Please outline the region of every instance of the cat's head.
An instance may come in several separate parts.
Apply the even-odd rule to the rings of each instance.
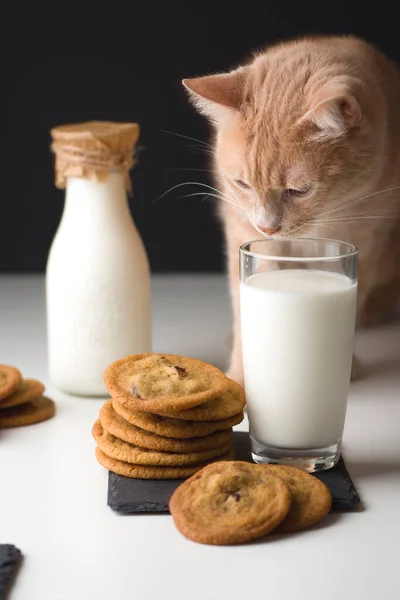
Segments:
[[[320,218],[328,218],[322,214],[346,198],[360,196],[379,170],[374,160],[377,148],[375,126],[368,107],[365,115],[363,103],[365,94],[364,84],[350,66],[322,59],[317,47],[304,44],[283,44],[255,58],[252,63],[231,72],[192,79],[183,82],[197,108],[211,120],[216,130],[214,155],[216,172],[227,196],[242,206],[255,228],[263,234],[283,236],[301,234]]]

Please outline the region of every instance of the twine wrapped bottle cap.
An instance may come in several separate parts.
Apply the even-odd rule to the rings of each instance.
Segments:
[[[134,152],[140,133],[140,128],[138,124],[101,121],[93,121],[76,124],[63,125],[53,128],[51,132],[53,141],[51,147],[55,154],[55,185],[61,189],[65,189],[67,177],[79,177],[102,182],[106,180],[108,173],[113,172],[120,173],[124,176],[126,191],[131,192],[131,184],[129,172],[135,163]]]

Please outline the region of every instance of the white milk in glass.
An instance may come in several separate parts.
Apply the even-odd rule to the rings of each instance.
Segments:
[[[357,287],[347,276],[331,272],[303,269],[269,271],[253,275],[241,284],[240,298],[244,372],[246,393],[252,436],[259,444],[288,449],[312,449],[330,446],[340,441],[344,425],[351,368],[355,323]]]

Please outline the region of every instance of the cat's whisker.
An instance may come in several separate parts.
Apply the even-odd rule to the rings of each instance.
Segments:
[[[334,208],[321,214],[320,216],[325,216],[331,214],[333,214],[341,209],[348,208],[352,207],[366,200],[381,194],[387,193],[393,191],[400,188],[400,184],[395,186],[388,188],[369,194],[365,196],[348,201],[346,201]]]
[[[196,142],[211,149],[212,149],[212,145],[199,139],[182,134],[162,129],[156,129],[160,132],[170,135]]]
[[[203,192],[197,192],[199,193],[188,194],[178,197],[182,199],[185,198],[191,198],[189,197],[204,195],[204,197],[201,201],[201,203],[202,203],[207,200],[207,199],[210,195],[209,193]]]
[[[244,207],[238,203],[229,199],[228,199],[216,194],[203,192],[196,192],[198,193],[194,193],[186,195],[186,197],[192,197],[202,195],[206,195],[206,197],[213,197],[231,204],[244,211],[245,211]],[[204,197],[203,201],[206,199]]]
[[[223,196],[228,199],[232,202],[237,203],[238,205],[240,204],[237,199],[233,196],[231,196],[214,187],[210,185],[199,182],[197,182],[197,185],[208,188],[217,194],[221,196]]]
[[[374,224],[380,225],[384,227],[399,229],[399,225],[396,224],[391,221],[384,222],[379,220],[375,220],[377,221],[374,221]],[[353,221],[351,221],[349,222],[355,225],[359,224],[359,221],[355,220]]]
[[[343,221],[357,219],[367,219],[372,220],[377,218],[380,219],[392,219],[393,216],[384,212],[377,212],[373,214],[372,213],[364,214],[354,213],[347,215],[343,215],[335,217],[330,217],[323,219],[315,219],[314,222],[324,222],[322,221],[330,222]]]
[[[398,214],[400,210],[396,209],[386,209],[382,208],[384,209],[378,209],[371,211],[370,211],[364,215],[364,213],[357,212],[351,213],[348,215],[345,212],[345,216],[359,215],[360,216],[369,216],[369,215],[373,216],[377,214],[388,215]]]
[[[168,194],[178,188],[189,185],[195,185],[208,188],[218,192],[218,190],[216,190],[213,187],[203,183],[190,181],[191,182],[183,182],[175,185],[170,188],[157,198],[154,202],[154,203],[159,201]]]
[[[313,222],[315,223],[330,222],[345,222],[351,220],[368,220],[372,221],[377,219],[388,220],[392,220],[393,217],[391,215],[381,214],[369,215],[365,215],[351,214],[353,215],[348,215],[327,219],[315,219]]]
[[[187,148],[194,149],[197,151],[210,157],[214,157],[214,153],[212,149],[211,148],[203,147],[198,145],[190,144],[192,145],[187,145]]]
[[[182,182],[184,183],[180,183],[173,186],[166,191],[155,200],[152,202],[155,203],[159,201],[168,194],[176,189],[186,185],[197,185],[197,183],[195,182]]]
[[[360,225],[362,221],[372,224],[376,224],[381,225],[387,227],[394,227],[398,228],[397,224],[393,222],[392,218],[388,217],[350,217],[352,218],[347,218],[327,220],[315,220],[309,223],[311,225],[328,226],[333,227],[337,224],[341,224],[345,223],[352,224],[358,224]]]
[[[225,193],[220,190],[219,189],[209,185],[206,185],[206,187],[207,187],[215,192],[219,195],[223,196],[228,199],[237,204],[240,205],[240,204],[235,196],[232,196]]]
[[[160,200],[169,193],[183,186],[190,185],[194,185],[206,188],[206,189],[216,193],[217,194],[222,197],[223,196],[232,203],[240,206],[236,199],[229,196],[223,192],[214,187],[204,183],[200,182],[183,182],[171,187],[154,201],[154,203]],[[201,192],[204,193],[206,192]]]

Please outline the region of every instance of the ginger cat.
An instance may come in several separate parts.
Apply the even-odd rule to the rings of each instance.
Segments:
[[[183,80],[196,107],[209,118],[215,129],[214,164],[219,196],[221,200],[220,212],[224,226],[234,317],[232,358],[228,375],[243,385],[239,312],[239,245],[264,236],[328,237],[351,242],[360,249],[358,326],[377,323],[393,311],[400,295],[400,73],[381,53],[365,42],[353,37],[313,37],[277,45],[254,57],[251,62],[231,72]]]

